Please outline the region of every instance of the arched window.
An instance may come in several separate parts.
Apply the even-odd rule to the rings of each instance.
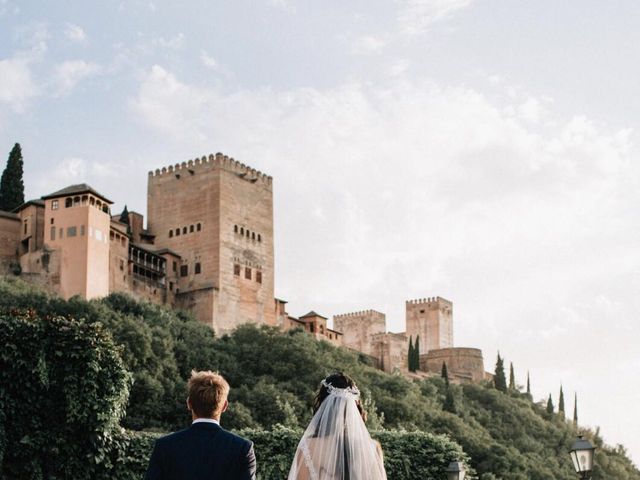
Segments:
[[[65,200],[65,208],[68,208],[72,206],[72,203],[73,201],[71,197],[67,197]]]
[[[258,234],[258,242],[261,242],[261,234]]]
[[[194,225],[190,225],[189,230],[190,233],[193,233],[195,229]]]
[[[175,231],[175,235],[178,236],[180,235],[180,228],[176,228]]]
[[[249,230],[246,230],[246,237],[249,238],[250,234]]]
[[[252,232],[252,240],[255,240],[256,239],[256,235],[255,232]]]
[[[201,231],[201,223],[197,223],[196,229],[198,232]]]
[[[170,230],[169,233],[169,238],[172,238],[173,236],[173,230]]]
[[[183,227],[183,229],[182,233],[185,234],[187,233],[187,227],[185,227],[187,226]]]
[[[234,233],[238,233],[238,226],[236,225],[234,225]]]
[[[242,227],[241,226],[240,231],[241,235],[244,235],[244,228]]]

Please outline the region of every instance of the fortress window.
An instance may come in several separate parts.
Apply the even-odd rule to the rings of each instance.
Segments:
[[[188,265],[181,265],[180,269],[180,273],[181,277],[185,277],[188,276]]]
[[[196,225],[196,230],[198,231],[202,230],[202,224],[200,223]]]
[[[169,287],[170,291],[173,291],[173,284],[174,286],[173,282],[169,282]]]
[[[50,240],[53,241],[56,239],[56,228],[54,225],[50,230]]]
[[[255,232],[252,232],[252,240],[255,240],[256,238]]]
[[[90,197],[89,202],[91,206],[94,206],[95,204],[95,199],[94,197]]]
[[[62,239],[63,237],[64,230],[65,229],[61,228],[59,230],[59,238]]]
[[[234,275],[239,276],[240,274],[241,268],[239,264],[234,264]]]
[[[258,283],[262,283],[262,273],[261,271],[257,271],[256,274],[256,282]]]
[[[251,268],[247,267],[245,267],[245,279],[249,279],[249,281],[252,277],[251,272]]]
[[[175,261],[173,261],[173,272],[177,272],[177,262]]]
[[[68,208],[72,206],[72,203],[73,201],[71,197],[69,197],[65,199],[65,208]]]
[[[24,228],[23,230],[25,236],[27,234],[28,226],[28,220],[24,220]]]
[[[86,195],[82,196],[81,202],[84,206],[85,205],[88,203],[88,197],[89,196]]]
[[[172,238],[173,236],[173,230],[170,230],[169,233],[169,238]]]
[[[314,333],[314,324],[312,323],[310,324],[309,325],[309,329],[311,333]]]
[[[53,226],[54,222],[54,219],[53,216],[50,220],[50,224],[52,224]]]
[[[261,242],[261,234],[258,234],[258,242]]]
[[[103,204],[102,211],[105,213],[109,213],[109,209],[107,204],[105,204],[107,203]]]
[[[74,205],[79,204],[80,202],[80,198],[81,197],[77,196],[73,198],[73,201]]]
[[[124,271],[124,262],[121,258],[120,263],[120,270],[123,271]]]
[[[85,235],[85,227],[86,226],[82,225],[80,227],[80,235],[83,236]]]
[[[234,233],[238,233],[238,226],[236,225],[234,225]]]
[[[197,262],[199,263],[195,263],[195,274],[200,274],[201,272],[201,263]]]
[[[113,241],[115,238],[115,233],[112,231],[110,231],[110,241]]]
[[[189,230],[190,233],[193,233],[194,231],[194,225],[190,225]]]
[[[59,207],[59,202],[56,198],[55,200],[52,200],[52,205],[51,203],[52,209],[53,210],[57,210]]]
[[[249,238],[250,237],[250,233],[249,230],[246,230],[246,238]]]
[[[187,227],[185,227],[187,226],[183,227],[182,233],[185,234],[187,233]]]
[[[175,231],[175,235],[178,236],[180,235],[180,228],[177,228]]]
[[[425,311],[426,310],[422,309],[420,311],[421,314],[425,313]]]

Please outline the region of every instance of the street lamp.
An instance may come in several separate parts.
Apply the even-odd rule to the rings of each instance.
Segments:
[[[580,475],[581,480],[590,480],[593,467],[594,454],[595,448],[589,440],[585,440],[581,434],[572,445],[569,453],[575,470],[578,475]]]
[[[462,462],[456,460],[451,462],[448,466],[445,471],[447,474],[447,480],[465,480],[465,473],[464,466]]]

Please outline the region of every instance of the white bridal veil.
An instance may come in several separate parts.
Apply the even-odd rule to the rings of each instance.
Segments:
[[[329,394],[321,404],[304,433],[298,445],[289,475],[287,480],[386,480],[382,459],[364,423],[356,403],[360,395],[356,387],[337,388],[323,380],[322,385],[328,389]]]

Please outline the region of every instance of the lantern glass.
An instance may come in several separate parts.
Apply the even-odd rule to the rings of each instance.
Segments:
[[[573,445],[569,453],[576,473],[580,473],[591,472],[593,468],[594,453],[595,449],[590,442],[579,437]]]

